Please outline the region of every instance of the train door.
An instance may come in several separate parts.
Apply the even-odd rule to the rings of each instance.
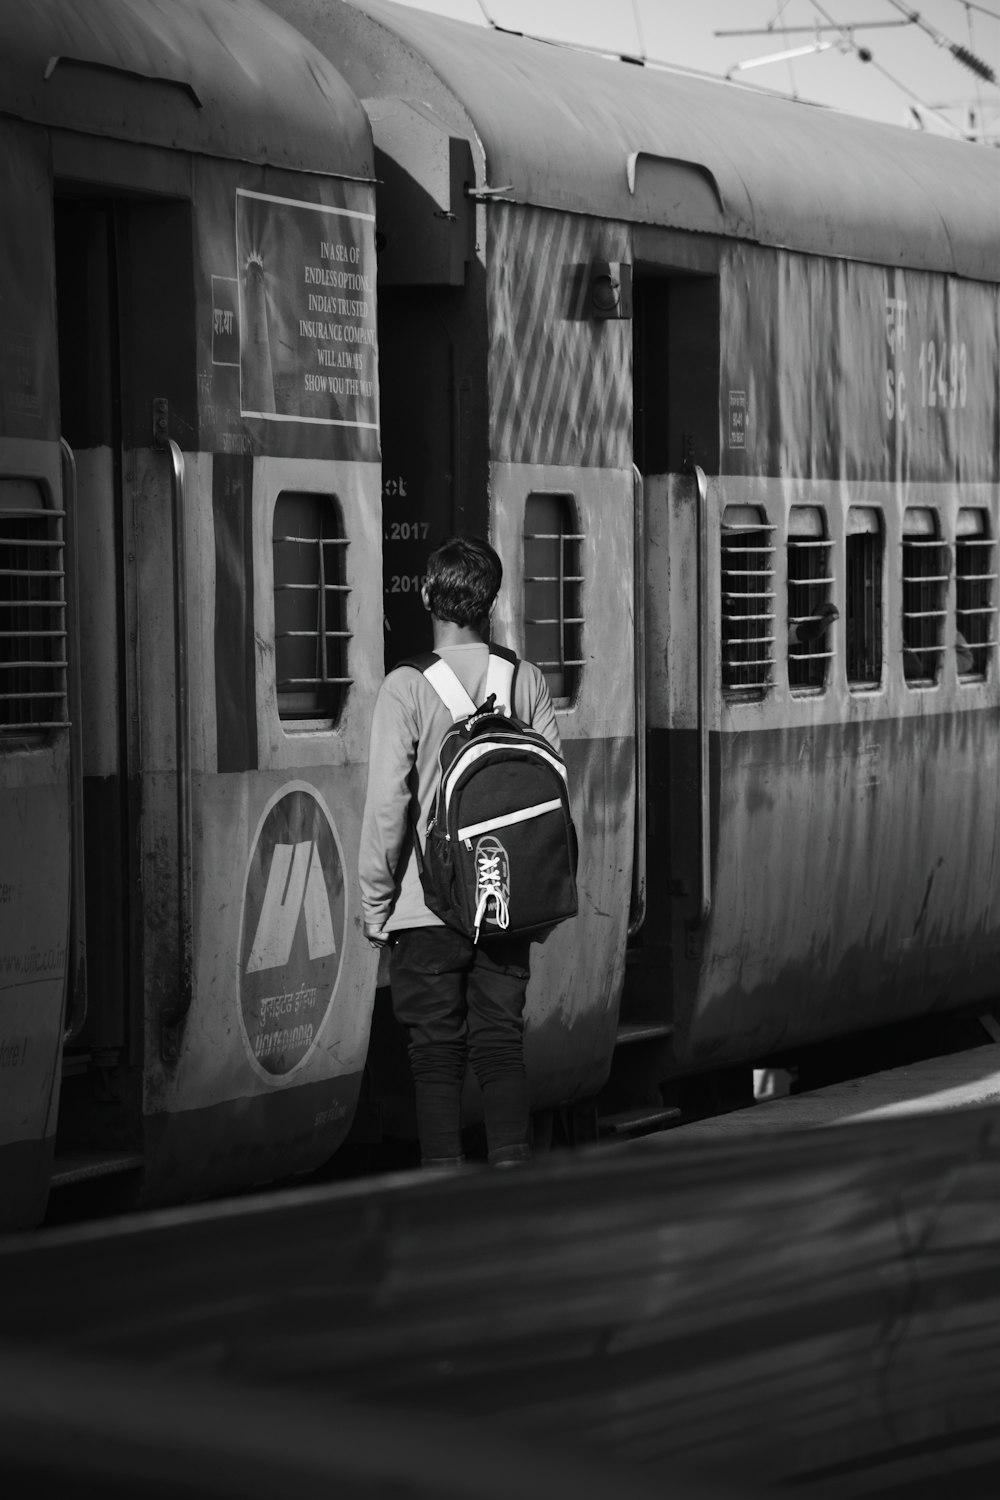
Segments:
[[[143,617],[138,605],[144,511],[170,513],[166,460],[157,455],[164,483],[149,480],[152,406],[147,394],[154,388],[179,415],[183,408],[178,330],[187,327],[179,288],[191,288],[189,211],[186,205],[115,196],[67,183],[56,193],[54,219],[61,428],[75,474],[76,558],[79,639],[74,643],[81,684],[78,781],[82,814],[82,868],[76,871],[85,963],[72,978],[53,1184],[58,1186],[101,1173],[131,1172],[141,1164],[143,1017],[144,989],[140,780],[150,696],[164,689],[140,664],[139,637],[171,624]]]
[[[644,684],[644,794],[638,799],[637,868],[644,883],[644,911],[632,934],[621,1020],[648,1043],[627,1052],[634,1085],[644,1095],[674,1067],[677,1045],[674,1029],[678,991],[697,958],[706,895],[704,851],[709,837],[710,798],[707,721],[703,698],[708,628],[706,589],[698,584],[704,557],[706,497],[704,475],[718,470],[719,285],[717,277],[689,268],[692,251],[673,245],[672,265],[637,258],[634,318],[634,447],[641,547],[645,555],[644,606],[640,640]]]
[[[0,122],[0,192],[5,230],[0,239],[0,741],[0,1230],[36,1223],[44,1210],[53,1146],[57,1100],[56,1078],[63,1026],[70,902],[71,818],[69,787],[71,716],[65,660],[67,601],[65,592],[66,516],[63,504],[55,388],[55,336],[52,309],[51,200],[47,142],[42,134],[8,118]]]
[[[384,665],[386,671],[411,654],[431,648],[431,625],[419,594],[428,553],[451,533],[489,534],[484,268],[474,255],[474,210],[463,189],[474,177],[468,141],[448,133],[432,111],[403,100],[382,101],[371,119],[376,145],[379,386],[382,469],[382,558]],[[399,1137],[415,1134],[403,1033],[392,1019],[385,967],[381,969],[374,1009],[368,1070],[373,1112],[367,1118],[367,1129]],[[354,1129],[366,1130],[363,1104]]]
[[[427,553],[451,532],[487,532],[486,343],[482,268],[473,253],[473,209],[463,190],[474,175],[467,141],[447,134],[435,116],[404,101],[391,101],[374,118],[378,204],[379,375],[383,481],[383,577],[386,668],[430,644],[429,626],[418,589]]]

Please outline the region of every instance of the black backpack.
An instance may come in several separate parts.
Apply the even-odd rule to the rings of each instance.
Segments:
[[[518,660],[513,653],[491,645],[484,703],[477,709],[453,670],[433,651],[406,663],[422,671],[455,720],[443,739],[439,753],[441,780],[423,851],[415,841],[426,905],[447,924],[473,938],[522,934],[548,928],[576,913],[577,838],[571,817],[565,761],[544,737],[512,716],[513,682]]]

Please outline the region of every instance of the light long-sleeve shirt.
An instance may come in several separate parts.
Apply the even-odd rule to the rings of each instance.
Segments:
[[[440,781],[439,751],[443,737],[453,722],[450,712],[420,670],[405,665],[390,672],[378,692],[371,729],[367,794],[362,825],[359,871],[364,922],[374,929],[387,931],[444,924],[425,905],[412,835],[415,823],[422,849]],[[534,664],[520,660],[515,674],[512,714],[544,736],[558,752],[561,747],[554,709],[543,674]],[[488,645],[476,643],[438,649],[437,654],[451,667],[476,705],[483,701],[489,654]]]

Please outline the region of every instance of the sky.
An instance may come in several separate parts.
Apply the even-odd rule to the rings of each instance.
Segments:
[[[897,0],[401,0],[406,5],[485,25],[489,16],[497,25],[554,40],[637,55],[739,81],[891,123],[946,134],[970,133],[1000,146],[1000,90],[954,57],[951,47],[964,47],[1000,79],[1000,0],[918,0],[919,21],[913,21],[914,7]],[[822,50],[762,63],[760,59],[826,42]],[[757,31],[755,35],[719,35],[738,31]],[[861,60],[861,48],[870,52],[870,61]]]

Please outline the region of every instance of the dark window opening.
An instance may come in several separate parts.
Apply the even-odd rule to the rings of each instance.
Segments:
[[[849,686],[869,688],[879,686],[882,677],[883,537],[879,513],[871,508],[849,507],[845,555],[847,674]]]
[[[346,579],[346,539],[340,507],[334,496],[284,491],[276,500],[273,527],[275,650],[279,719],[287,721],[322,719],[336,724],[342,713],[351,679],[348,675],[347,597],[350,591]]]
[[[818,507],[798,506],[790,510],[787,550],[788,580],[788,684],[794,691],[820,691],[827,682],[829,662],[835,653],[832,624],[834,618],[831,595],[834,583],[832,567],[832,544],[827,536],[823,513]]]
[[[748,691],[761,695],[770,686],[775,634],[773,547],[773,526],[767,525],[756,507],[730,506],[725,509],[721,530],[722,656],[722,688],[735,692]]]
[[[566,707],[578,693],[583,665],[582,642],[583,625],[581,552],[583,539],[570,495],[534,494],[527,498],[524,521],[523,555],[525,656],[542,670],[554,702]]]
[[[46,508],[39,485],[30,480],[0,479],[0,733],[44,731],[68,725],[66,697],[66,615],[64,585],[63,512]]]
[[[961,509],[958,515],[956,543],[956,650],[958,673],[967,678],[985,678],[995,643],[995,621],[996,539],[989,536],[985,510]]]
[[[902,626],[904,678],[910,685],[930,685],[937,682],[945,648],[944,634],[949,566],[948,548],[939,536],[936,514],[928,508],[909,508],[904,513],[902,552]]]

